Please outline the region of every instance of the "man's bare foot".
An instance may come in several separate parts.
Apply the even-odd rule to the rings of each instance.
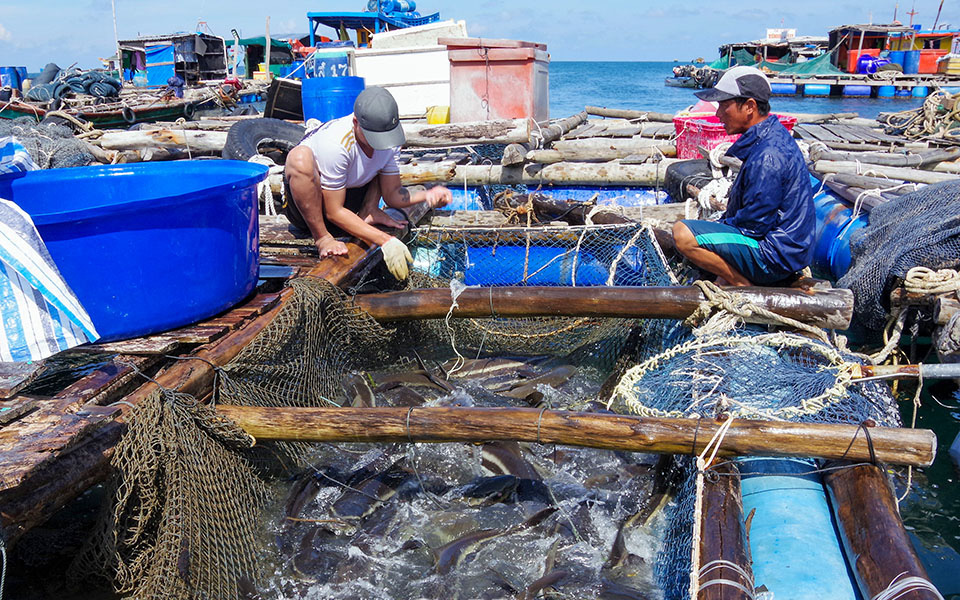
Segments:
[[[401,229],[407,226],[408,221],[404,220],[400,221],[392,218],[379,208],[375,208],[371,212],[363,218],[368,224],[375,225],[381,225],[396,229]]]
[[[339,256],[348,254],[348,250],[346,246],[343,242],[337,240],[332,236],[328,234],[315,242],[320,258],[325,258],[331,256]]]

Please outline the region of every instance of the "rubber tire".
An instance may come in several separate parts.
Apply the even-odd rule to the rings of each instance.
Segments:
[[[668,166],[665,174],[664,187],[673,202],[683,202],[691,197],[686,188],[689,183],[701,188],[712,180],[712,172],[707,159],[692,159],[675,162]]]
[[[125,121],[130,124],[134,124],[137,120],[135,112],[129,107],[125,106],[121,111],[121,115],[124,120]]]
[[[261,146],[267,144],[280,150],[284,160],[288,152],[302,141],[305,131],[303,126],[272,118],[259,118],[239,121],[230,128],[222,154],[223,159],[241,160],[245,161],[258,154]],[[277,164],[282,164],[282,160],[277,160]]]
[[[183,110],[184,117],[188,120],[192,119],[196,111],[196,105],[192,103],[188,103],[184,105]]]

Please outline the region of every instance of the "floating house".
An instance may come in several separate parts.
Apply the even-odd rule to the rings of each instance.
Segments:
[[[890,61],[901,65],[905,74],[933,74],[938,72],[938,61],[949,53],[960,33],[960,30],[923,30],[921,25],[907,26],[898,23],[888,24],[844,25],[829,31],[829,46],[836,49],[832,61],[835,66],[846,73],[857,73],[860,57],[867,56],[878,58],[883,53],[888,54]]]
[[[774,62],[782,61],[792,63],[814,58],[829,49],[828,38],[823,36],[797,36],[795,29],[768,29],[766,37],[762,39],[745,42],[725,44],[719,47],[719,53],[721,57],[731,57],[737,55],[738,51],[746,52],[755,58],[760,57],[763,61]]]
[[[224,79],[227,75],[227,58],[223,38],[206,33],[194,32],[182,32],[166,35],[144,36],[133,39],[119,41],[125,80],[130,81],[139,86],[162,86],[167,84],[167,80],[175,75],[183,79],[187,85],[194,85],[203,80]]]

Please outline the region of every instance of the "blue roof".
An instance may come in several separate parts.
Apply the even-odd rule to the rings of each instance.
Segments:
[[[375,32],[380,29],[376,25],[385,25],[391,28],[404,28],[439,21],[439,13],[425,16],[405,16],[401,13],[393,13],[389,14],[370,12],[308,12],[307,16],[311,24],[318,23],[337,29],[341,26],[351,29],[368,29]]]

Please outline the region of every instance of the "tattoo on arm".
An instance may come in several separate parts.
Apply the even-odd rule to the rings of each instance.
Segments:
[[[405,187],[401,187],[398,193],[402,202],[408,204],[410,201],[410,193]]]

